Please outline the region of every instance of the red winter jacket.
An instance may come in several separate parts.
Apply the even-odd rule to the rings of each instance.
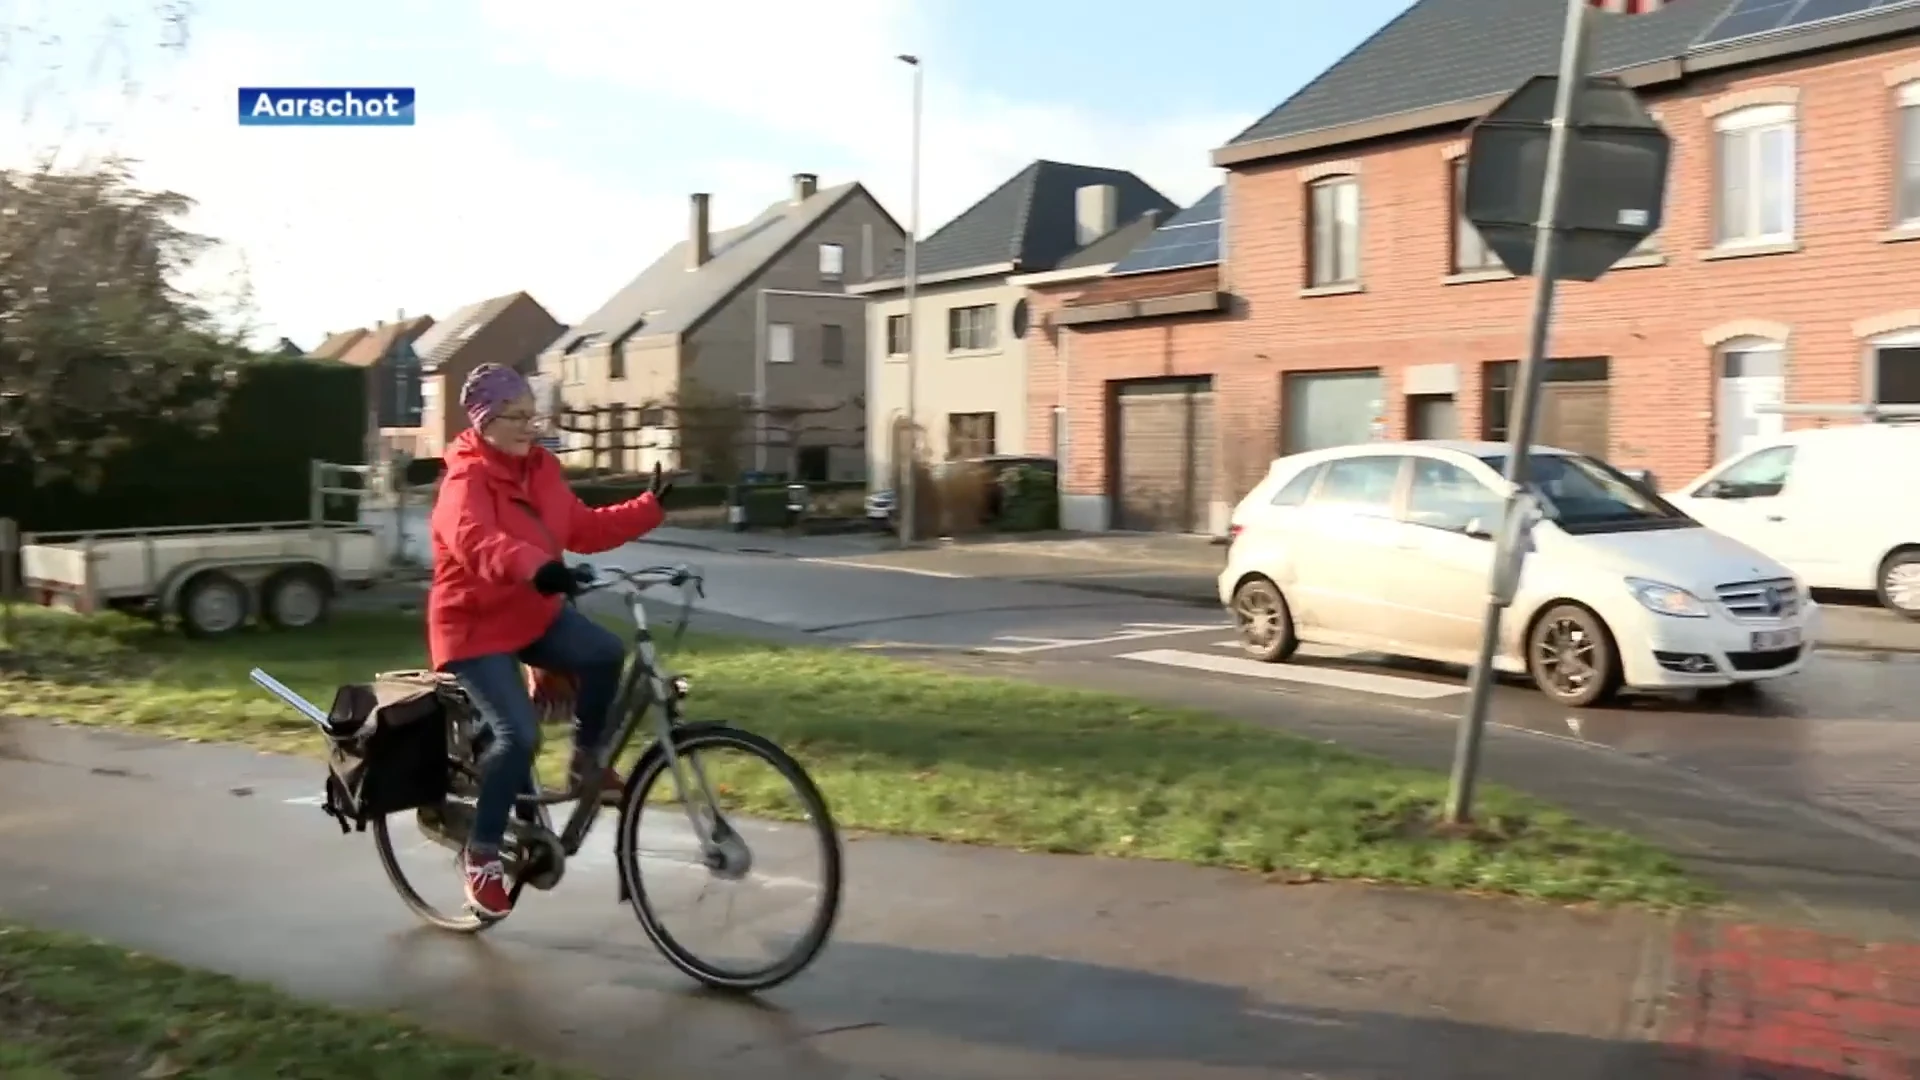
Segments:
[[[538,445],[520,458],[493,449],[471,429],[460,433],[444,454],[446,469],[431,516],[433,572],[427,615],[430,658],[434,668],[481,655],[516,652],[538,639],[557,616],[563,599],[539,594],[530,583],[537,568],[569,551],[584,554],[603,552],[636,539],[661,524],[664,514],[651,493],[605,508],[589,508],[572,493],[558,459]]]

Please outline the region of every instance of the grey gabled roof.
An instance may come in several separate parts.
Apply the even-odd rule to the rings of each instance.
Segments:
[[[1076,191],[1084,186],[1113,185],[1117,193],[1116,221],[1133,222],[1152,209],[1168,215],[1178,208],[1160,192],[1130,171],[1036,160],[921,242],[918,248],[916,274],[925,275],[959,271],[974,267],[1015,263],[1019,272],[1030,273],[1053,269],[1077,248]],[[905,266],[897,256],[875,278],[882,281],[901,278]]]
[[[1153,208],[1058,261],[1054,269],[1062,270],[1111,264],[1124,257],[1156,230],[1171,214]]]
[[[1446,104],[1505,94],[1530,77],[1555,71],[1565,10],[1564,0],[1419,0],[1310,83],[1228,142],[1235,145],[1338,127]],[[1596,17],[1591,41],[1590,68],[1599,74],[1686,55],[1691,43],[1716,21],[1734,0],[1675,0],[1645,15]]]
[[[472,335],[470,328],[474,331],[500,315],[515,299],[524,294],[518,292],[484,300],[464,306],[431,327],[414,342],[414,348],[426,368],[431,369],[449,360]]]
[[[745,225],[711,234],[711,259],[698,270],[687,270],[689,238],[681,239],[595,311],[567,330],[551,348],[568,349],[585,336],[596,334],[610,340],[624,337],[643,338],[684,332],[698,323],[820,221],[855,194],[867,195],[858,182],[818,190],[799,205],[786,198],[774,203]]]

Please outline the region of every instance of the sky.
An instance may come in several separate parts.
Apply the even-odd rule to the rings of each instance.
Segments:
[[[919,54],[925,68],[920,232],[929,234],[1035,158],[1130,169],[1184,205],[1220,181],[1207,156],[1405,8],[1409,0],[1351,0],[1306,14],[1272,0],[1222,0],[1189,8],[1124,0],[345,0],[293,5],[244,0],[0,0],[0,104],[20,119],[0,126],[0,165],[17,166],[50,154],[74,165],[110,154],[134,159],[137,182],[195,198],[190,226],[222,243],[182,280],[263,346],[283,335],[310,349],[324,333],[405,315],[445,315],[464,303],[525,289],[567,323],[585,316],[685,233],[689,193],[710,192],[715,229],[743,222],[786,194],[794,172],[818,173],[823,187],[858,179],[905,225],[910,209],[911,70],[896,55]],[[234,93],[240,86],[416,86],[418,124],[409,128],[239,128]],[[191,7],[182,41],[161,13]]]

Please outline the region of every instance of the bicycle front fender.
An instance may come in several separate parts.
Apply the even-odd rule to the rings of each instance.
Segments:
[[[639,786],[654,769],[660,766],[665,756],[664,742],[657,740],[647,746],[624,781],[620,803],[620,812],[622,819],[637,796]],[[705,721],[701,722],[685,722],[675,725],[672,736],[676,739],[709,730],[725,729],[732,726],[723,722]],[[625,904],[630,898],[630,889],[624,860],[620,860],[616,875],[618,886],[618,901]],[[624,821],[619,826],[624,834]]]

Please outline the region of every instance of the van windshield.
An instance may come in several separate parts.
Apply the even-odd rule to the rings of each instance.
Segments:
[[[1580,534],[1696,527],[1698,523],[1656,495],[1644,489],[1607,464],[1581,455],[1535,453],[1528,456],[1530,486],[1542,499],[1547,517],[1568,533]],[[1497,471],[1505,472],[1506,454],[1485,455],[1480,459]]]

